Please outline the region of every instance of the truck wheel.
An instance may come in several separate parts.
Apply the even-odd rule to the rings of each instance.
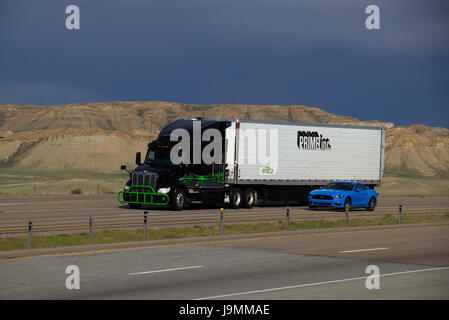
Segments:
[[[240,208],[242,200],[242,193],[240,189],[239,188],[235,188],[232,192],[230,202],[230,206],[231,208],[236,209]]]
[[[140,209],[142,205],[141,204],[133,203],[128,203],[129,208],[132,209]]]
[[[177,210],[175,211],[184,210],[182,209],[186,206],[187,200],[186,195],[183,189],[175,189],[174,193],[173,194],[170,199],[170,205],[172,210]]]
[[[368,211],[374,211],[376,206],[376,201],[374,197],[373,196],[370,200],[369,205],[367,208]]]
[[[254,204],[255,200],[255,198],[254,191],[251,189],[246,189],[243,191],[242,206],[245,208],[252,208]]]

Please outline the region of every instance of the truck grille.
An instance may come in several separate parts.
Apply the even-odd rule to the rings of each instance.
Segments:
[[[333,200],[333,197],[328,195],[314,195],[313,194],[312,199],[330,200]]]
[[[156,173],[148,172],[141,172],[137,173],[132,173],[131,185],[146,186],[150,186],[156,189],[157,175]],[[147,188],[137,188],[136,190],[132,190],[135,191],[147,192],[150,190]]]

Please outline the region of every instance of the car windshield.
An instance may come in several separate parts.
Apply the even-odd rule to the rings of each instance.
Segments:
[[[322,189],[333,190],[337,190],[352,191],[353,187],[353,185],[352,183],[338,182],[331,182],[333,183],[329,183]]]
[[[161,149],[157,148],[159,149],[148,149],[145,160],[145,163],[155,166],[169,166],[173,164],[170,160],[170,150],[168,149]]]

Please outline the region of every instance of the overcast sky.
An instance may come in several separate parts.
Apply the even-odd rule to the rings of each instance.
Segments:
[[[397,126],[418,123],[449,128],[449,1],[437,0],[196,0],[0,0],[0,103],[51,105],[87,102],[150,100],[202,104],[253,104],[308,105],[341,115],[348,115],[364,120],[393,121]],[[375,3],[380,9],[380,30],[367,30],[365,26],[365,7]],[[80,30],[67,30],[65,9],[70,3],[80,7]]]

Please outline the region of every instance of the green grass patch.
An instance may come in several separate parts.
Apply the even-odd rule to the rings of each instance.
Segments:
[[[106,173],[89,171],[73,170],[56,170],[52,171],[48,170],[41,170],[22,168],[10,167],[12,168],[0,168],[0,175],[5,182],[17,182],[17,178],[28,180],[64,180],[77,178],[80,179],[121,179],[126,175],[121,171],[117,169],[117,173]]]
[[[404,195],[449,195],[449,180],[446,175],[441,175],[430,177],[410,174],[402,171],[389,171],[384,174],[380,187],[376,187],[376,190],[382,195],[389,195],[393,196]]]
[[[4,167],[0,167],[0,195],[45,195],[70,194],[72,189],[80,186],[83,194],[106,194],[115,193],[121,190],[129,177],[125,172],[118,169],[116,172],[106,173],[89,171],[71,170],[38,170],[30,168]],[[410,171],[387,168],[383,178],[381,186],[375,189],[382,195],[449,195],[449,173],[443,173],[432,177],[422,176]]]
[[[119,170],[115,173],[104,173],[84,171],[65,170],[63,171],[51,171],[15,168],[0,168],[0,195],[45,195],[68,194],[106,194],[110,194],[122,190],[123,186],[129,178],[127,174]]]
[[[215,236],[219,235],[219,225],[205,226],[196,225],[191,227],[176,227],[148,230],[147,235],[147,240],[153,240]],[[77,234],[39,235],[33,234],[33,248],[51,248],[67,246],[84,245],[89,243],[89,237],[88,233],[81,233]],[[272,222],[246,223],[235,224],[225,223],[224,232],[225,235],[239,234],[246,234],[268,232],[275,232],[285,230],[285,221],[276,221]],[[94,233],[94,243],[98,244],[141,241],[143,238],[143,229],[127,230],[121,230],[102,230]],[[318,220],[294,221],[290,222],[289,230],[325,229],[330,228],[345,227],[345,219],[322,219]],[[349,227],[370,226],[393,225],[398,223],[398,216],[387,215],[383,217],[361,218],[349,219]],[[428,223],[449,222],[449,214],[444,215],[424,215],[420,216],[404,215],[402,219],[402,224],[419,223]],[[0,238],[0,251],[27,249],[27,237],[11,237],[9,238]]]

